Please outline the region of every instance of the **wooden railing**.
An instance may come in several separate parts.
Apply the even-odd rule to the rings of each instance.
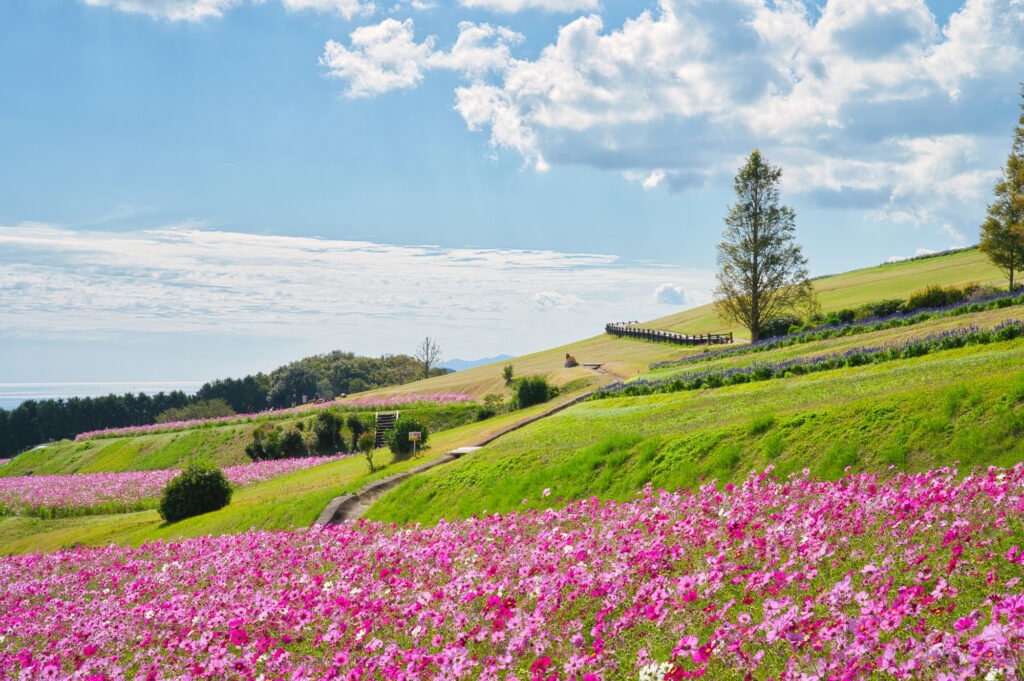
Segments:
[[[605,332],[619,338],[626,337],[655,342],[664,342],[682,345],[708,345],[729,344],[733,343],[733,336],[731,332],[724,334],[706,334],[690,335],[658,330],[640,328],[630,325],[637,322],[606,323]]]

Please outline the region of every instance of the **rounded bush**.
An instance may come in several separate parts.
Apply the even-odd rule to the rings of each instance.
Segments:
[[[396,458],[404,457],[411,453],[413,445],[408,436],[410,432],[421,431],[421,439],[417,447],[420,448],[426,445],[429,433],[427,427],[414,419],[405,416],[397,422],[394,429],[387,432],[385,437],[389,448]]]
[[[219,509],[229,504],[232,492],[230,485],[221,470],[206,468],[193,464],[169,482],[162,492],[158,511],[167,522],[173,522]]]

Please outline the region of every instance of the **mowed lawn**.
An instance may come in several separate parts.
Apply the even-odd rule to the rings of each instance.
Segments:
[[[588,402],[519,431],[454,464],[407,481],[379,501],[366,517],[402,523],[421,522],[517,509],[525,498],[528,506],[549,507],[556,499],[574,497],[629,498],[649,483],[658,488],[694,487],[714,478],[721,483],[741,481],[750,470],[775,465],[778,476],[806,468],[823,478],[838,479],[848,467],[855,471],[922,470],[959,461],[962,466],[1010,466],[1024,459],[1024,340],[938,352],[918,358],[715,389]]]

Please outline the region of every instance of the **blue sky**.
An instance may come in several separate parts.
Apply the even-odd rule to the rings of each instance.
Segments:
[[[973,242],[1016,118],[1024,60],[1024,4],[1019,0],[953,2],[752,0],[629,2],[590,0],[477,0],[377,3],[355,0],[8,0],[0,4],[0,345],[0,380],[198,380],[265,369],[309,353],[339,348],[370,354],[410,351],[425,333],[440,338],[447,358],[528,352],[597,333],[606,319],[654,317],[709,300],[715,253],[736,167],[755,145],[784,169],[784,200],[796,208],[798,232],[814,274],[834,272]]]

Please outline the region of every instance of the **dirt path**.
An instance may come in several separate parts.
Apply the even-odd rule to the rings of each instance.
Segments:
[[[591,395],[593,391],[588,392],[564,401],[538,414],[526,418],[486,436],[472,445],[455,449],[437,458],[408,470],[369,483],[354,494],[346,494],[335,498],[327,505],[315,523],[322,525],[333,524],[357,519],[365,514],[375,501],[402,482],[410,477],[455,460],[460,457],[473,452],[507,434],[539,420],[550,416],[581,402]]]

